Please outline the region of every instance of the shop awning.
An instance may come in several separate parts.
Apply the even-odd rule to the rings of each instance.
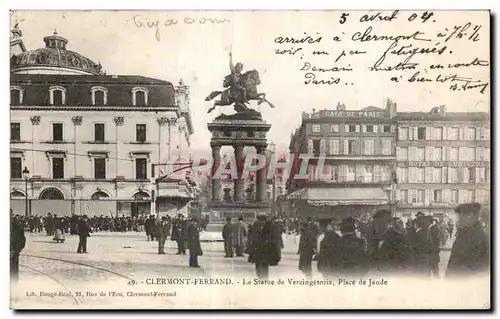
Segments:
[[[388,203],[388,198],[386,193],[380,188],[329,188],[307,187],[298,190],[288,195],[288,199],[294,199],[303,200],[312,205],[317,206],[327,206],[350,205],[383,205]]]

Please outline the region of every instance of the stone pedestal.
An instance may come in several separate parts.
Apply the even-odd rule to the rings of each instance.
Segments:
[[[255,147],[258,153],[264,155],[267,147],[267,133],[270,129],[271,125],[262,120],[256,119],[221,119],[219,118],[208,124],[208,128],[212,135],[211,144],[214,161],[212,169],[212,196],[211,200],[208,204],[208,208],[213,211],[217,211],[222,218],[230,216],[235,217],[242,215],[246,219],[255,219],[256,214],[260,212],[270,213],[270,203],[266,198],[266,170],[262,169],[257,173],[256,188],[256,200],[251,200],[245,196],[245,180],[242,178],[245,160],[243,151],[244,147]],[[235,161],[238,168],[238,174],[237,178],[233,177],[234,181],[234,193],[233,202],[220,202],[220,180],[213,177],[221,162],[220,153],[221,146],[230,146],[234,148]]]

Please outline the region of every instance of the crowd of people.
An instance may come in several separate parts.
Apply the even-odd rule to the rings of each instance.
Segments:
[[[405,224],[400,218],[392,217],[390,211],[380,210],[367,220],[356,220],[351,217],[345,218],[338,223],[333,220],[316,221],[311,218],[305,219],[294,218],[282,219],[259,214],[256,221],[247,225],[241,216],[235,221],[228,217],[222,231],[225,258],[248,256],[248,262],[255,264],[257,277],[265,279],[269,277],[269,267],[278,265],[282,257],[281,252],[284,247],[283,234],[300,234],[298,251],[299,257],[298,268],[309,278],[313,272],[313,262],[317,262],[317,269],[324,277],[353,276],[359,277],[371,273],[431,276],[440,277],[439,271],[440,253],[456,228],[456,236],[445,276],[482,273],[489,270],[489,238],[479,217],[480,204],[464,204],[457,207],[458,221],[456,226],[451,222],[446,223],[419,212],[415,219],[409,219]],[[29,218],[17,215],[13,216],[11,228],[11,265],[18,268],[19,255],[25,244],[24,231],[39,232],[45,230],[47,235],[55,235],[54,239],[67,234],[74,234],[80,237],[77,253],[87,253],[87,239],[91,233],[101,231],[144,231],[148,241],[158,241],[158,254],[165,254],[165,245],[167,238],[177,243],[177,255],[185,255],[189,250],[189,267],[200,267],[197,257],[203,255],[200,241],[200,231],[207,230],[208,216],[201,218],[187,218],[182,215],[158,218],[154,216],[134,218],[122,217],[96,217],[78,216],[64,217],[48,214],[44,217],[36,216]]]

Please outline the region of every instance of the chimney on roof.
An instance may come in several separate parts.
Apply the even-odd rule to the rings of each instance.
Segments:
[[[444,116],[442,117],[446,116],[446,107],[445,105],[441,105],[440,104],[439,109],[440,116]]]
[[[390,98],[387,98],[386,102],[386,106],[385,111],[389,113],[389,118],[392,118],[396,116],[397,114],[397,103],[393,102]]]

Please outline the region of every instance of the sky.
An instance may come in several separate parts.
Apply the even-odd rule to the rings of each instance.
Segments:
[[[43,37],[52,34],[55,28],[59,35],[70,40],[67,48],[102,64],[107,74],[128,75],[139,75],[167,80],[175,84],[182,78],[191,91],[191,109],[195,130],[192,140],[192,147],[195,151],[208,150],[210,138],[206,125],[222,112],[231,114],[231,107],[226,107],[207,114],[211,103],[203,100],[212,90],[221,90],[223,77],[229,74],[229,51],[232,51],[234,62],[243,62],[244,70],[257,69],[261,79],[260,92],[267,93],[267,99],[275,105],[274,110],[265,104],[253,107],[262,112],[264,120],[273,126],[267,137],[276,143],[278,152],[287,150],[291,133],[300,125],[302,111],[310,112],[314,109],[334,109],[340,100],[349,109],[360,109],[367,106],[383,107],[383,99],[390,98],[398,104],[398,111],[429,111],[433,106],[446,105],[449,111],[489,111],[489,85],[483,95],[478,88],[450,91],[450,83],[411,83],[407,80],[418,70],[420,76],[435,79],[439,72],[444,76],[455,74],[485,83],[489,81],[489,66],[470,66],[436,71],[429,68],[431,64],[468,63],[477,58],[487,64],[489,60],[489,15],[484,12],[437,12],[424,22],[420,11],[412,22],[408,21],[413,12],[400,11],[392,21],[380,20],[380,16],[391,16],[392,12],[385,12],[369,22],[360,22],[361,17],[369,12],[349,11],[345,23],[340,23],[342,11],[322,11],[220,11],[216,12],[194,11],[142,11],[18,11],[11,14],[11,27],[18,21],[24,34],[24,42],[28,49],[44,47]],[[416,70],[371,72],[369,69],[394,41],[353,41],[352,36],[359,32],[358,37],[370,26],[372,35],[411,35],[418,31],[420,37],[431,41],[400,40],[394,50],[403,47],[400,55],[386,54],[385,65],[395,65],[409,55],[403,52],[423,46],[446,47],[441,54],[415,54],[411,61],[420,63]],[[307,71],[302,71],[306,62],[324,69],[337,67],[352,68],[351,72],[315,72],[317,79],[340,78],[338,85],[305,84]],[[313,40],[321,36],[321,41],[312,44],[280,43],[286,37],[299,39],[309,35]],[[460,35],[458,31],[444,44],[449,35],[439,38],[436,33],[464,26],[468,21],[472,25]],[[482,25],[475,39],[468,39],[477,25]],[[312,55],[313,50],[329,53],[321,55]],[[284,53],[297,51],[294,55],[275,53],[277,49]],[[213,24],[214,19],[225,22]],[[391,81],[394,76],[399,82]]]

